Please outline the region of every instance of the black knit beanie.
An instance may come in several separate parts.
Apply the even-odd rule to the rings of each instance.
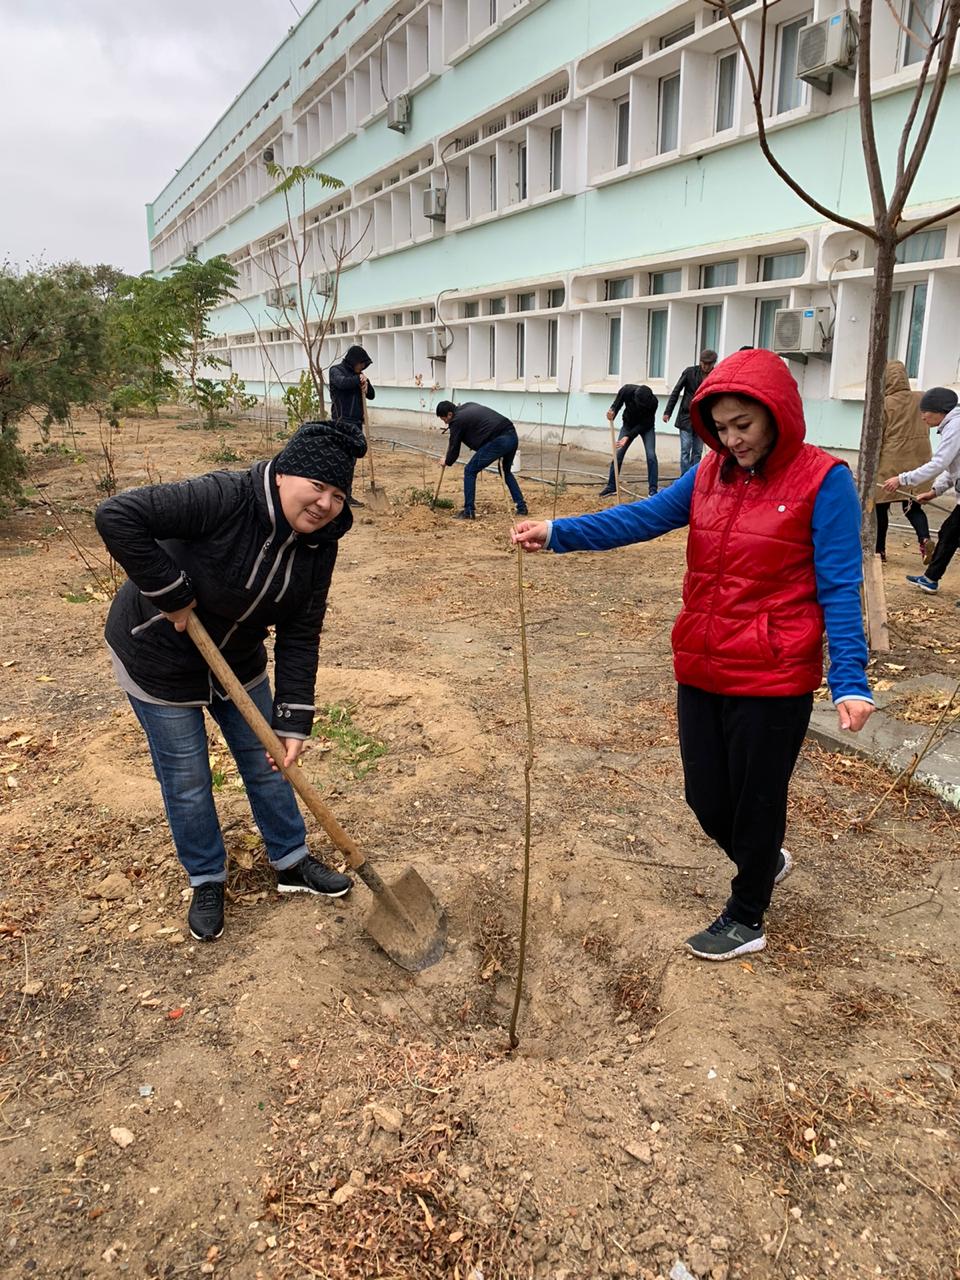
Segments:
[[[958,405],[958,394],[951,389],[943,387],[934,387],[923,393],[920,403],[920,411],[947,414]]]
[[[274,459],[274,473],[300,476],[332,485],[349,496],[351,488],[356,460],[367,453],[367,444],[361,429],[348,421],[306,421]]]

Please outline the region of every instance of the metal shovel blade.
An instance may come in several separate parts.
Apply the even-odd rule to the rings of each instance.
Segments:
[[[391,508],[390,500],[385,490],[378,486],[370,486],[365,491],[363,497],[367,506],[376,514],[385,514],[390,512]]]
[[[364,922],[364,928],[390,958],[402,968],[416,972],[432,966],[442,958],[446,948],[447,923],[444,909],[416,870],[410,867],[386,886],[387,894],[377,896]]]

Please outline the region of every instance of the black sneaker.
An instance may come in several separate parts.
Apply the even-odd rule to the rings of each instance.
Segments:
[[[476,519],[473,511],[470,511],[465,508],[454,515],[452,519],[464,521]]]
[[[348,877],[329,869],[308,855],[304,860],[294,866],[277,872],[277,890],[279,894],[309,893],[335,898],[345,896],[353,886],[353,881]]]
[[[779,884],[790,875],[794,867],[794,859],[788,850],[781,848],[778,858],[774,883]]]
[[[529,512],[526,504],[521,504],[516,507],[516,514],[519,516],[527,516]]]
[[[188,924],[191,935],[197,941],[206,942],[216,940],[222,935],[224,928],[224,884],[220,882],[207,882],[194,889],[188,916]]]
[[[712,961],[722,961],[765,949],[766,941],[762,928],[751,928],[722,912],[712,924],[686,941],[686,947],[691,953],[699,958]]]
[[[606,487],[599,492],[598,496],[602,498],[616,495],[616,489],[612,488]]]

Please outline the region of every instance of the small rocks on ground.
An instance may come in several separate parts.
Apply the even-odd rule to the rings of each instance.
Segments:
[[[120,1126],[113,1126],[110,1130],[110,1138],[116,1145],[122,1149],[129,1147],[135,1140],[133,1133],[127,1128]]]

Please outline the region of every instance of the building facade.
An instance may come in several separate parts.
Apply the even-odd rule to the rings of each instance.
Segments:
[[[312,180],[294,219],[305,250],[304,272],[316,312],[337,306],[323,346],[324,365],[358,341],[372,356],[377,408],[430,414],[439,398],[481,398],[520,423],[568,424],[572,437],[588,442],[621,381],[646,382],[662,397],[705,345],[725,355],[744,345],[774,346],[778,310],[809,310],[818,352],[791,364],[803,393],[812,441],[837,448],[856,448],[860,430],[872,275],[871,245],[862,235],[818,218],[771,170],[758,148],[751,89],[728,22],[701,0],[662,6],[632,0],[317,0],[147,210],[152,267],[162,274],[195,248],[202,258],[227,253],[238,269],[237,299],[215,313],[216,350],[253,389],[275,394],[306,367],[275,286],[292,282],[286,213],[266,164],[309,165],[343,180],[335,191]],[[845,11],[842,0],[781,0],[768,12],[763,94],[773,151],[808,190],[847,217],[870,217],[854,78],[836,71],[828,92],[796,76],[802,30]],[[906,240],[896,272],[890,347],[919,386],[959,382],[960,217]],[[874,10],[873,77],[880,154],[889,173],[924,51],[916,39],[937,0],[895,0]],[[935,133],[906,211],[908,220],[926,219],[957,199],[959,183],[951,147],[960,94],[951,74]],[[748,49],[759,49],[763,6],[740,2],[736,18]]]

